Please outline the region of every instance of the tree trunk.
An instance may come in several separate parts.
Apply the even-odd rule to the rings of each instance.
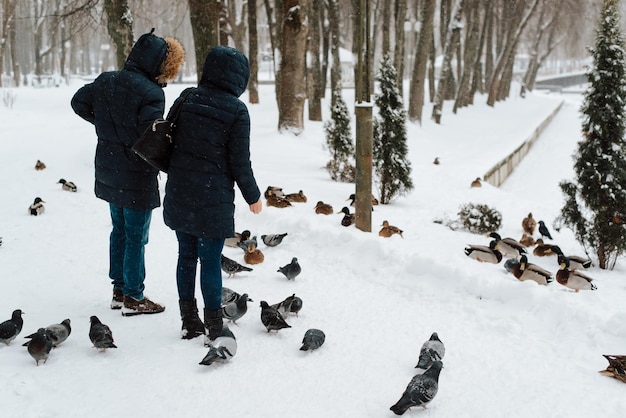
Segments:
[[[404,91],[403,86],[405,42],[405,35],[404,26],[407,15],[407,0],[396,0],[395,31],[395,36],[394,57],[393,61],[397,72],[397,79],[396,81],[401,95],[404,95]]]
[[[279,71],[277,78],[279,85],[278,103],[279,117],[278,128],[280,132],[288,131],[298,135],[304,130],[303,114],[306,95],[306,43],[308,31],[307,19],[308,7],[308,0],[284,0],[282,11],[282,35]]]
[[[309,58],[307,75],[308,107],[308,114],[309,120],[316,121],[322,121],[322,110],[321,103],[322,93],[321,88],[322,84],[321,77],[320,57],[321,19],[321,0],[311,0],[311,6],[308,20],[310,24],[309,40],[308,44]]]
[[[421,16],[421,29],[418,42],[416,57],[414,63],[413,73],[409,89],[409,100],[408,117],[410,121],[420,123],[421,125],[424,102],[424,90],[427,67],[431,50],[434,30],[434,16],[436,7],[436,0],[424,0],[423,8]]]
[[[2,9],[3,13],[0,31],[0,87],[2,87],[2,76],[4,73],[4,60],[6,48],[9,44],[5,41],[9,39],[10,34],[14,29],[15,22],[14,21],[16,4],[15,0],[3,0],[2,5]]]
[[[463,69],[460,77],[456,100],[453,109],[455,115],[458,108],[467,106],[471,100],[471,78],[479,48],[479,29],[480,15],[477,0],[468,0],[466,7],[468,29],[466,35],[464,53]]]
[[[248,36],[249,48],[248,56],[250,67],[250,77],[248,85],[249,101],[251,104],[255,104],[259,103],[258,80],[258,71],[259,67],[258,60],[259,53],[258,48],[257,23],[257,11],[256,0],[247,0],[248,14],[248,30],[249,34]]]
[[[391,30],[390,26],[391,18],[391,0],[385,0],[383,6],[382,37],[381,52],[381,56],[384,57],[389,53],[390,49],[390,34]],[[399,30],[403,30],[403,27],[399,28],[396,28],[396,32]]]
[[[194,48],[196,63],[197,81],[201,79],[204,62],[210,48],[219,44],[219,15],[222,6],[221,1],[215,0],[188,0],[190,20],[194,42]]]
[[[492,0],[484,0],[484,15],[479,43],[478,44],[478,50],[473,67],[473,71],[470,95],[470,100],[468,104],[473,104],[474,96],[477,91],[483,94],[484,88],[482,59],[484,47],[486,42],[487,26],[487,16],[490,12]]]
[[[134,43],[132,25],[133,18],[129,8],[127,0],[104,0],[104,9],[107,16],[107,30],[115,48],[116,66],[118,69],[122,69]]]
[[[485,14],[485,22],[487,34],[486,36],[485,53],[484,80],[484,89],[488,91],[491,86],[491,82],[493,74],[494,62],[493,48],[494,26],[495,13],[494,12],[493,7],[487,7],[491,5],[486,5]]]
[[[339,20],[340,18],[337,0],[328,0],[328,13],[330,32],[330,47],[331,55],[330,82],[331,86],[330,87],[333,92],[337,91],[337,92],[341,91],[342,86],[341,73],[341,67],[339,50],[340,46]],[[331,109],[335,104],[335,94],[331,94]]]
[[[432,115],[433,120],[438,124],[440,123],[444,99],[448,86],[449,76],[452,71],[451,64],[452,55],[456,49],[456,44],[458,43],[460,36],[462,13],[464,0],[457,0],[450,22],[444,48],[442,66],[437,88],[437,91],[433,108]]]

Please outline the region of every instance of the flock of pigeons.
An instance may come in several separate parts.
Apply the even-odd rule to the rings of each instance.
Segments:
[[[597,290],[596,285],[592,283],[593,279],[581,271],[592,266],[590,258],[573,255],[565,255],[558,245],[546,243],[544,239],[553,240],[550,232],[543,221],[536,222],[531,213],[522,220],[523,235],[519,241],[509,237],[502,238],[498,233],[493,232],[488,235],[492,238],[488,246],[482,245],[468,245],[465,249],[465,254],[469,257],[478,261],[499,264],[504,257],[510,257],[504,264],[505,269],[520,281],[532,280],[541,285],[548,285],[555,280],[560,284],[577,292],[581,290]],[[539,266],[528,261],[528,252],[533,247],[532,252],[534,256],[543,257],[556,255],[559,268],[554,276],[551,272]],[[536,227],[541,237],[536,240],[533,237]]]

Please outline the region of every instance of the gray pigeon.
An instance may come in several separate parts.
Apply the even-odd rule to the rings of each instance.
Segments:
[[[277,271],[282,273],[286,276],[288,280],[294,280],[301,272],[301,268],[296,257],[293,257],[291,262],[283,267],[279,267]]]
[[[44,365],[47,360],[50,352],[52,348],[52,342],[48,338],[45,328],[39,328],[37,332],[30,335],[26,337],[32,339],[26,343],[28,352],[35,360],[37,367],[40,360],[43,360]]]
[[[234,335],[230,330],[227,325],[224,325],[221,333],[219,337],[212,341],[211,346],[208,352],[199,364],[204,365],[210,365],[217,361],[226,362],[235,355],[237,351],[237,343]]]
[[[402,396],[390,409],[397,415],[401,415],[413,406],[422,406],[425,410],[427,404],[431,402],[438,392],[438,378],[443,365],[441,361],[435,361],[431,367],[422,374],[415,375],[408,384]]]
[[[283,238],[289,234],[287,233],[280,233],[282,234],[277,234],[261,235],[261,238],[265,245],[269,246],[270,247],[274,247],[278,245],[282,242]]]
[[[21,316],[23,313],[19,308],[13,311],[11,319],[5,321],[0,324],[0,342],[4,343],[7,345],[16,338],[19,333],[21,332],[23,324],[23,320]]]
[[[261,311],[261,321],[266,328],[269,333],[272,329],[277,331],[284,328],[289,328],[292,326],[288,325],[282,316],[279,311],[273,308],[265,301],[260,301]]]
[[[273,305],[271,307],[278,310],[281,314],[281,315],[285,316],[289,313],[294,313],[297,315],[301,309],[303,304],[302,299],[293,294],[288,297],[283,301]]]
[[[247,303],[248,301],[252,302],[253,300],[249,298],[247,293],[244,293],[235,300],[226,304],[222,304],[222,310],[223,318],[227,319],[231,321],[236,324],[236,321],[242,317],[247,311]]]
[[[243,250],[245,252],[247,252],[249,243],[253,243],[256,249],[256,247],[258,247],[257,237],[253,236],[252,238],[248,239],[243,239],[237,243],[237,246]]]
[[[46,333],[48,337],[52,343],[53,347],[55,348],[65,341],[71,333],[70,319],[64,319],[61,323],[57,324],[53,324],[46,327]]]
[[[245,271],[253,271],[253,269],[242,265],[236,261],[229,258],[223,255],[221,257],[221,268],[224,272],[228,274],[228,278],[233,277],[237,273]]]
[[[306,331],[302,341],[302,347],[299,349],[303,351],[314,350],[322,346],[325,340],[325,336],[324,332],[318,329],[310,329]]]
[[[222,306],[229,303],[234,302],[241,296],[239,293],[231,289],[226,287],[222,287]]]
[[[420,353],[417,365],[414,367],[423,370],[429,369],[435,361],[442,360],[445,354],[445,347],[443,343],[439,338],[437,333],[433,332],[429,340],[425,341],[420,349]]]
[[[100,350],[100,351],[104,351],[108,348],[117,348],[114,342],[111,330],[107,325],[102,323],[97,316],[91,316],[90,319],[91,327],[90,325],[89,335],[90,339],[94,346]]]

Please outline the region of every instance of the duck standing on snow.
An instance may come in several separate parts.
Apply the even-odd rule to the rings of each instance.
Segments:
[[[315,207],[315,213],[318,214],[330,215],[330,214],[334,213],[334,211],[332,205],[325,203],[322,201],[318,201]]]
[[[599,371],[600,374],[611,377],[615,378],[625,383],[626,383],[626,355],[602,355],[609,361],[609,366],[604,370]]]
[[[348,207],[343,207],[340,212],[337,213],[339,214],[343,213],[345,215],[344,216],[341,221],[341,225],[347,227],[351,225],[355,222],[355,214],[350,213]]]
[[[477,245],[468,245],[465,249],[465,253],[467,256],[480,262],[487,262],[497,264],[502,260],[502,254],[497,248],[496,240],[492,240],[489,244],[489,246]]]
[[[306,195],[304,195],[302,190],[301,190],[297,193],[293,193],[285,195],[284,198],[289,201],[292,202],[306,203],[307,199]]]
[[[56,183],[62,185],[62,189],[68,191],[75,192],[77,191],[77,187],[74,183],[70,181],[66,181],[66,180],[62,178]]]
[[[532,213],[529,213],[527,217],[523,218],[521,225],[522,225],[523,231],[527,234],[531,236],[533,235],[537,224],[536,220],[533,217]]]
[[[30,215],[35,216],[42,215],[45,211],[45,207],[42,203],[47,203],[40,198],[41,197],[36,197],[33,202],[29,207],[29,211]]]
[[[521,243],[514,239],[509,237],[503,238],[496,232],[492,232],[489,236],[495,240],[497,245],[497,248],[501,251],[503,255],[518,258],[523,254],[526,253],[526,249]]]
[[[579,271],[570,269],[570,263],[567,257],[563,256],[560,268],[556,274],[556,279],[559,284],[579,292],[579,290],[596,290],[597,288],[592,282],[593,279]]]
[[[482,187],[482,185],[480,177],[477,177],[476,179],[471,182],[471,187],[474,188],[478,187]]]
[[[393,236],[391,235],[397,234],[401,236],[402,237],[403,230],[395,226],[390,225],[388,221],[384,220],[382,224],[382,228],[379,232],[379,236],[387,238]]]
[[[44,170],[46,167],[45,163],[39,160],[38,159],[35,165],[35,169],[38,171]]]

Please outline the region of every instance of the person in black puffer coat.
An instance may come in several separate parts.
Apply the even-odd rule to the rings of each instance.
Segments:
[[[224,46],[215,46],[209,51],[204,64],[202,76],[197,88],[190,88],[183,91],[172,107],[173,110],[183,101],[177,123],[174,149],[170,162],[163,206],[164,222],[176,232],[179,245],[179,254],[176,274],[182,322],[182,338],[190,339],[205,333],[205,326],[208,331],[206,345],[221,334],[222,326],[221,296],[222,292],[221,255],[225,238],[234,236],[235,182],[252,212],[257,214],[262,210],[261,194],[253,174],[250,159],[250,118],[246,105],[238,98],[246,89],[249,76],[249,66],[247,58],[239,50]],[[199,318],[195,297],[195,280],[198,258],[201,264],[200,281],[204,304],[204,326]]]
[[[165,102],[163,87],[176,76],[184,60],[184,49],[176,39],[159,37],[153,34],[154,29],[149,33],[142,35],[134,45],[122,70],[101,73],[93,82],[82,86],[72,98],[71,105],[76,114],[94,125],[98,139],[95,157],[95,195],[109,203],[113,227],[110,236],[110,266],[109,273],[113,286],[112,309],[121,309],[124,315],[161,312],[166,309],[143,295],[145,275],[144,248],[147,243],[152,210],[160,205],[160,200],[157,177],[158,171],[135,154],[131,148],[145,130],[155,119],[163,117]]]

